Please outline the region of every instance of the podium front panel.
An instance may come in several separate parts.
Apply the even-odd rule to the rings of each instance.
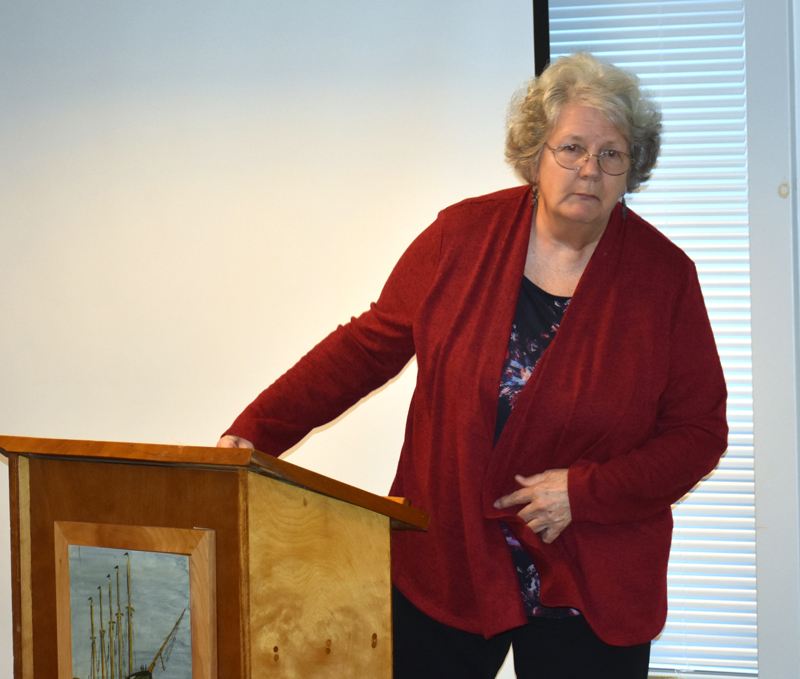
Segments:
[[[236,469],[222,471],[175,467],[47,459],[31,456],[27,462],[30,505],[30,563],[21,568],[30,572],[29,605],[23,591],[21,617],[30,616],[31,640],[23,639],[23,677],[41,679],[61,677],[58,672],[58,633],[56,601],[60,595],[56,588],[56,522],[106,523],[135,527],[202,528],[215,531],[217,657],[219,676],[244,677],[244,649],[240,626],[242,587],[241,541],[245,531],[241,521],[238,473]],[[33,672],[25,665],[32,654]],[[141,649],[146,657],[150,649]]]
[[[392,672],[390,541],[389,518],[362,508],[294,486],[251,474],[248,478],[249,580],[250,654],[254,677],[336,679],[356,678],[391,679]]]

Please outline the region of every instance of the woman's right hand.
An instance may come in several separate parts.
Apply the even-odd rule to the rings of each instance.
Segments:
[[[254,449],[253,443],[243,438],[232,435],[225,435],[219,439],[215,447],[228,448],[243,448]]]

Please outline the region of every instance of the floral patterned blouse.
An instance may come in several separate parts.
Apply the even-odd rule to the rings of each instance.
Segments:
[[[539,360],[555,336],[570,301],[569,297],[556,296],[546,292],[524,277],[523,278],[500,383],[500,394],[495,439],[497,441],[522,389],[532,374]],[[530,557],[506,525],[500,522],[513,558],[519,580],[523,604],[529,617],[566,617],[572,615],[580,615],[579,611],[569,608],[556,608],[543,606],[539,600],[540,582],[538,573]]]

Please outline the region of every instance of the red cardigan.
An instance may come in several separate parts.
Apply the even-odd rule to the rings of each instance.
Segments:
[[[333,332],[257,398],[226,432],[252,440],[258,450],[277,455],[292,446],[312,429],[331,420],[392,377],[416,354],[419,374],[407,421],[405,440],[391,494],[403,496],[432,515],[427,533],[395,531],[392,542],[394,583],[417,607],[443,623],[488,637],[526,622],[516,574],[498,519],[506,522],[530,554],[541,577],[541,600],[545,605],[577,607],[600,637],[612,645],[631,645],[649,641],[662,630],[667,611],[666,574],[672,531],[671,506],[715,467],[726,446],[726,387],[694,266],[682,251],[634,213],[617,206],[575,292],[559,330],[521,394],[496,446],[493,442],[500,379],[525,262],[532,215],[530,187],[518,187],[462,202],[446,209],[406,250],[371,309]],[[494,509],[494,500],[518,488],[514,474],[530,475],[552,468],[567,468],[573,523],[550,545],[545,544],[512,511]]]

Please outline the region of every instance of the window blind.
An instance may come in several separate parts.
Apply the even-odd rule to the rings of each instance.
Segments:
[[[652,179],[627,203],[685,250],[695,260],[726,376],[728,389],[729,448],[718,469],[674,507],[675,527],[668,577],[669,617],[663,632],[652,645],[651,676],[757,676],[754,492],[745,83],[744,7],[742,1],[664,1],[550,0],[551,58],[577,51],[588,51],[635,73],[663,108],[664,130],[661,155]],[[620,564],[620,568],[641,568],[646,564]]]

